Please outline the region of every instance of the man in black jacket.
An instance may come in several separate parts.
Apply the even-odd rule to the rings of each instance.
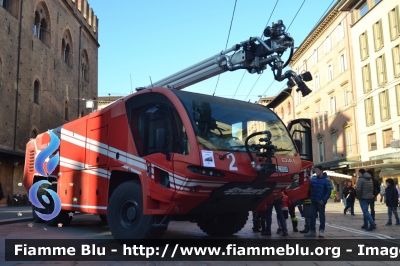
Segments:
[[[356,192],[352,185],[352,181],[347,181],[346,187],[343,189],[343,193],[346,199],[346,206],[344,210],[344,214],[345,216],[347,211],[350,207],[351,215],[354,216],[355,216],[354,211],[354,204],[355,200]]]
[[[386,187],[387,185],[386,192],[386,205],[388,208],[388,222],[384,225],[387,226],[392,225],[392,213],[393,213],[396,219],[396,223],[395,225],[399,226],[400,224],[399,217],[397,213],[398,199],[398,193],[396,187],[395,189],[394,180],[390,178],[386,180]]]
[[[367,173],[371,175],[373,183],[373,193],[374,199],[371,201],[370,202],[371,215],[374,221],[375,221],[375,203],[377,195],[380,193],[380,186],[379,181],[378,181],[374,178],[374,174],[372,170],[367,170]]]

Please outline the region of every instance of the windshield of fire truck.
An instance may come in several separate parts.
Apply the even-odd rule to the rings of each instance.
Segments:
[[[274,154],[293,156],[297,153],[293,142],[285,126],[275,113],[266,107],[261,105],[241,101],[194,93],[181,91],[173,91],[182,102],[191,120],[197,139],[198,143],[206,149],[210,150],[241,151],[245,152],[244,144],[247,137],[251,134],[256,132],[268,130],[272,134],[271,141],[278,149]],[[248,145],[260,143],[258,139],[268,137],[264,134],[251,138]]]

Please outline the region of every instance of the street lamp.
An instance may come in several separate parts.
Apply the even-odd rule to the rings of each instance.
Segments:
[[[93,113],[94,103],[94,101],[92,100],[87,100],[86,103],[86,108],[89,108],[87,109],[91,108]]]

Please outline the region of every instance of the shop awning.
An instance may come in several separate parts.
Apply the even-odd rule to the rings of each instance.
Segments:
[[[324,171],[327,175],[330,180],[332,180],[335,185],[347,180],[351,180],[352,178],[352,176],[343,174],[337,173],[333,171]]]

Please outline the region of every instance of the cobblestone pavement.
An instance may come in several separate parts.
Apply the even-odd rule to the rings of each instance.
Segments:
[[[98,216],[85,214],[75,215],[70,227],[62,228],[46,228],[46,224],[34,224],[33,228],[28,227],[29,219],[31,219],[31,211],[30,207],[0,207],[0,239],[6,239],[24,238],[37,239],[55,238],[66,239],[113,239],[108,229],[108,225],[101,222]],[[390,242],[400,238],[400,227],[396,226],[383,226],[387,221],[387,207],[376,202],[376,223],[378,228],[370,232],[360,229],[363,222],[362,215],[358,202],[355,205],[355,212],[356,216],[343,215],[343,204],[337,203],[329,202],[326,209],[326,221],[325,238],[338,240],[353,239],[385,239]],[[294,262],[280,261],[270,262],[267,257],[265,262],[247,262],[223,261],[219,262],[213,261],[166,262],[162,261],[152,262],[114,262],[102,261],[100,265],[164,265],[220,265],[224,266],[259,265],[281,265],[340,265],[398,265],[398,262],[356,261],[336,261]],[[201,231],[195,223],[174,221],[170,223],[168,229],[163,238],[168,239],[188,238],[191,239],[206,239],[211,238]],[[295,239],[304,239],[304,235],[300,233],[292,232],[292,227],[289,219],[288,222],[289,236],[285,237],[274,233],[277,228],[275,223],[276,219],[273,217],[274,226],[272,227],[273,235],[268,237],[252,232],[252,223],[249,215],[249,220],[243,229],[228,239],[267,239],[265,241],[284,238]],[[0,265],[34,265],[39,264],[62,265],[98,265],[100,262],[87,262],[83,261],[67,262],[4,262],[4,240],[0,242]],[[304,220],[299,217],[299,229],[303,228]],[[14,223],[2,224],[3,220],[14,221]],[[17,221],[22,218],[26,219]]]

